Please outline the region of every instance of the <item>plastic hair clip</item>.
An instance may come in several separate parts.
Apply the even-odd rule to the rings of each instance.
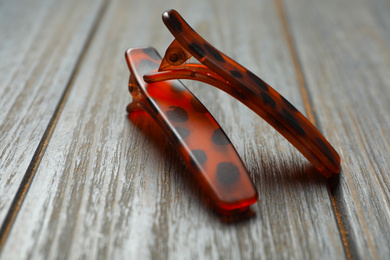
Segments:
[[[174,9],[163,13],[163,21],[175,38],[167,50],[162,60],[158,54],[153,48],[131,49],[126,52],[126,57],[131,73],[129,88],[133,96],[133,101],[128,107],[129,112],[142,109],[149,113],[158,123],[178,148],[179,152],[187,165],[197,178],[205,190],[213,199],[220,210],[228,212],[244,210],[257,200],[257,194],[243,164],[229,140],[207,110],[178,79],[189,79],[204,82],[214,86],[226,92],[250,108],[278,131],[306,157],[314,166],[317,170],[327,177],[340,171],[340,159],[336,151],[310,121],[303,116],[292,104],[257,76],[212,46],[194,31]],[[196,58],[201,64],[196,64],[187,62],[192,57]]]
[[[146,111],[159,125],[175,146],[185,163],[215,204],[221,213],[230,214],[245,211],[249,206],[257,201],[257,193],[244,165],[227,136],[209,112],[191,92],[178,79],[147,84],[142,78],[145,73],[157,70],[162,60],[155,49],[151,48],[137,48],[126,51],[126,57],[131,73],[129,87],[133,100],[127,107],[128,113],[135,113],[141,110]]]
[[[194,31],[174,9],[163,13],[163,21],[175,38],[173,42],[168,48],[161,64],[158,72],[150,72],[144,76],[144,80],[149,83],[174,79],[189,79],[201,81],[215,86],[233,96],[260,116],[278,131],[296,147],[324,176],[329,177],[334,173],[340,173],[340,158],[336,151],[310,121],[301,114],[293,105],[261,79],[245,68],[218,50],[207,42]],[[202,65],[186,63],[193,55]]]

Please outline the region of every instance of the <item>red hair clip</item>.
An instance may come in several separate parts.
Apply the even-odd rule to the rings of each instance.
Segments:
[[[174,9],[163,13],[163,21],[175,38],[162,59],[154,48],[147,48],[129,49],[126,53],[126,57],[131,73],[129,88],[134,100],[128,107],[129,112],[141,109],[147,112],[161,127],[176,146],[184,161],[216,204],[219,209],[225,212],[232,212],[245,210],[257,200],[257,193],[247,172],[240,158],[224,132],[207,110],[198,100],[178,79],[189,79],[201,81],[214,86],[226,92],[240,101],[260,116],[277,130],[299,150],[324,176],[328,177],[340,171],[340,159],[336,151],[316,128],[288,101],[261,79],[208,43],[193,30]],[[186,62],[193,56],[202,64],[194,64]]]

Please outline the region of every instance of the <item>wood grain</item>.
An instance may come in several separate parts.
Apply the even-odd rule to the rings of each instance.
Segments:
[[[332,181],[331,186],[336,208],[340,217],[348,251],[351,257],[363,259],[387,259],[390,255],[390,177],[390,57],[390,3],[379,0],[373,1],[359,0],[352,5],[347,1],[310,1],[300,0],[293,3],[285,1],[290,24],[315,112],[322,129],[339,151],[342,158],[342,170],[339,183]]]
[[[3,1],[0,5],[0,33],[1,37],[0,46],[0,105],[1,109],[0,120],[0,224],[3,222],[28,167],[39,145],[46,130],[61,97],[66,88],[90,31],[99,8],[99,2],[87,1],[65,1],[41,1],[37,3],[16,1]]]
[[[126,88],[129,74],[122,54],[129,47],[153,45],[162,53],[173,39],[161,21],[161,14],[168,6],[177,9],[199,33],[216,46],[261,76],[295,104],[300,110],[304,109],[295,69],[278,10],[272,1],[218,2],[199,1],[180,3],[158,3],[150,1],[118,1],[110,1],[71,88],[71,92],[29,191],[1,254],[10,258],[54,258],[58,259],[79,258],[172,259],[258,259],[265,258],[288,259],[320,258],[327,259],[346,258],[326,182],[292,146],[252,112],[229,96],[209,86],[191,82],[185,82],[222,125],[245,162],[259,192],[260,200],[247,215],[240,218],[227,218],[214,213],[212,206],[160,130],[148,117],[126,117],[125,108],[131,99]]]

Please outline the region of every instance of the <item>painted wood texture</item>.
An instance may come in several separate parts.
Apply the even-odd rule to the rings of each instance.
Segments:
[[[45,1],[33,2],[11,1],[1,1],[0,6],[0,105],[1,110],[0,117],[0,220],[2,224],[31,161],[37,161],[34,156],[41,141],[45,141],[43,137],[56,108],[68,84],[89,34],[90,34],[100,5],[98,1]]]
[[[351,257],[365,259],[388,259],[390,254],[390,123],[390,3],[385,1],[357,1],[352,5],[347,1],[326,1],[314,2],[302,0],[291,3],[286,0],[286,8],[297,50],[310,94],[312,106],[317,116],[317,122],[331,140],[334,140],[338,147],[343,161],[343,167],[339,183],[332,183],[331,191],[334,195],[336,206],[342,220]],[[304,7],[306,12],[300,12]]]
[[[19,80],[19,93],[5,85],[0,101],[23,108],[1,116],[18,122],[11,125],[36,141],[26,141],[20,146],[10,139],[7,144],[10,150],[23,152],[27,161],[22,165],[17,161],[21,156],[12,159],[1,173],[3,180],[13,174],[14,188],[6,181],[0,193],[9,197],[3,200],[9,205],[42,137],[48,144],[39,162],[34,179],[2,248],[0,259],[52,258],[195,259],[303,259],[386,258],[389,254],[389,136],[390,62],[389,45],[390,9],[387,2],[361,0],[354,6],[341,2],[283,1],[194,1],[190,3],[115,0],[109,1],[99,16],[100,2],[84,4],[78,9],[69,1],[63,1],[60,9],[43,4],[36,10],[42,14],[34,23],[26,13],[28,25],[39,31],[40,24],[48,24],[50,29],[42,30],[46,38],[30,32],[35,41],[46,41],[39,54],[62,45],[65,50],[47,60],[67,60],[66,64],[49,74],[31,71],[28,78],[12,77]],[[213,114],[230,138],[248,169],[259,192],[259,201],[245,217],[223,217],[215,213],[209,201],[155,123],[148,117],[127,117],[125,109],[131,98],[127,90],[129,73],[123,55],[126,48],[151,45],[162,53],[173,38],[161,22],[161,13],[168,8],[176,8],[196,30],[210,42],[260,76],[315,122],[341,155],[343,169],[340,179],[326,180],[285,140],[251,111],[226,94],[207,85],[188,81],[184,82]],[[51,71],[54,67],[44,59],[29,57],[30,66],[19,56],[9,66],[0,60],[0,77],[10,77],[10,72],[22,74],[18,66],[35,67]],[[69,92],[62,101],[59,93],[55,100],[45,97],[20,99],[23,85],[30,86],[36,76],[44,83],[33,84],[35,93],[44,85],[46,93]],[[77,25],[77,19],[70,19],[68,38],[56,34],[65,26],[61,21],[51,22],[50,17],[66,20],[73,7],[77,15],[88,11]],[[43,135],[57,104],[62,104],[50,139]],[[19,123],[29,118],[48,118],[28,125]],[[24,15],[14,11],[20,16],[8,15],[7,23]],[[13,32],[14,43],[23,36]],[[62,84],[60,92],[53,77]],[[8,50],[16,47],[4,41]],[[27,109],[20,104],[34,103]],[[9,55],[10,51],[0,51],[0,55]],[[0,213],[6,216],[8,205]]]

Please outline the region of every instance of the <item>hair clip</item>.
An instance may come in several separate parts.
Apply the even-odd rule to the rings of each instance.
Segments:
[[[178,148],[179,152],[187,165],[197,178],[207,193],[212,197],[219,209],[229,212],[246,209],[257,200],[257,194],[243,164],[229,140],[208,111],[178,79],[189,79],[204,82],[219,88],[234,97],[256,113],[277,130],[309,160],[317,170],[327,177],[340,171],[340,159],[336,151],[310,121],[299,112],[292,104],[266,83],[254,74],[212,46],[194,31],[174,9],[163,13],[163,21],[175,38],[162,59],[153,48],[131,49],[126,52],[126,57],[131,73],[129,88],[134,100],[128,107],[129,112],[140,109],[145,110],[162,128]],[[187,62],[192,57],[196,58],[201,64],[196,64]]]
[[[176,147],[183,160],[220,211],[225,214],[230,214],[245,211],[249,206],[257,201],[257,193],[244,165],[232,144],[224,132],[209,112],[191,92],[179,80],[171,80],[148,84],[142,79],[145,73],[157,70],[162,60],[156,50],[152,48],[129,49],[126,53],[126,57],[131,73],[129,87],[133,100],[127,107],[128,113],[134,113],[140,110],[146,111],[158,124]]]

